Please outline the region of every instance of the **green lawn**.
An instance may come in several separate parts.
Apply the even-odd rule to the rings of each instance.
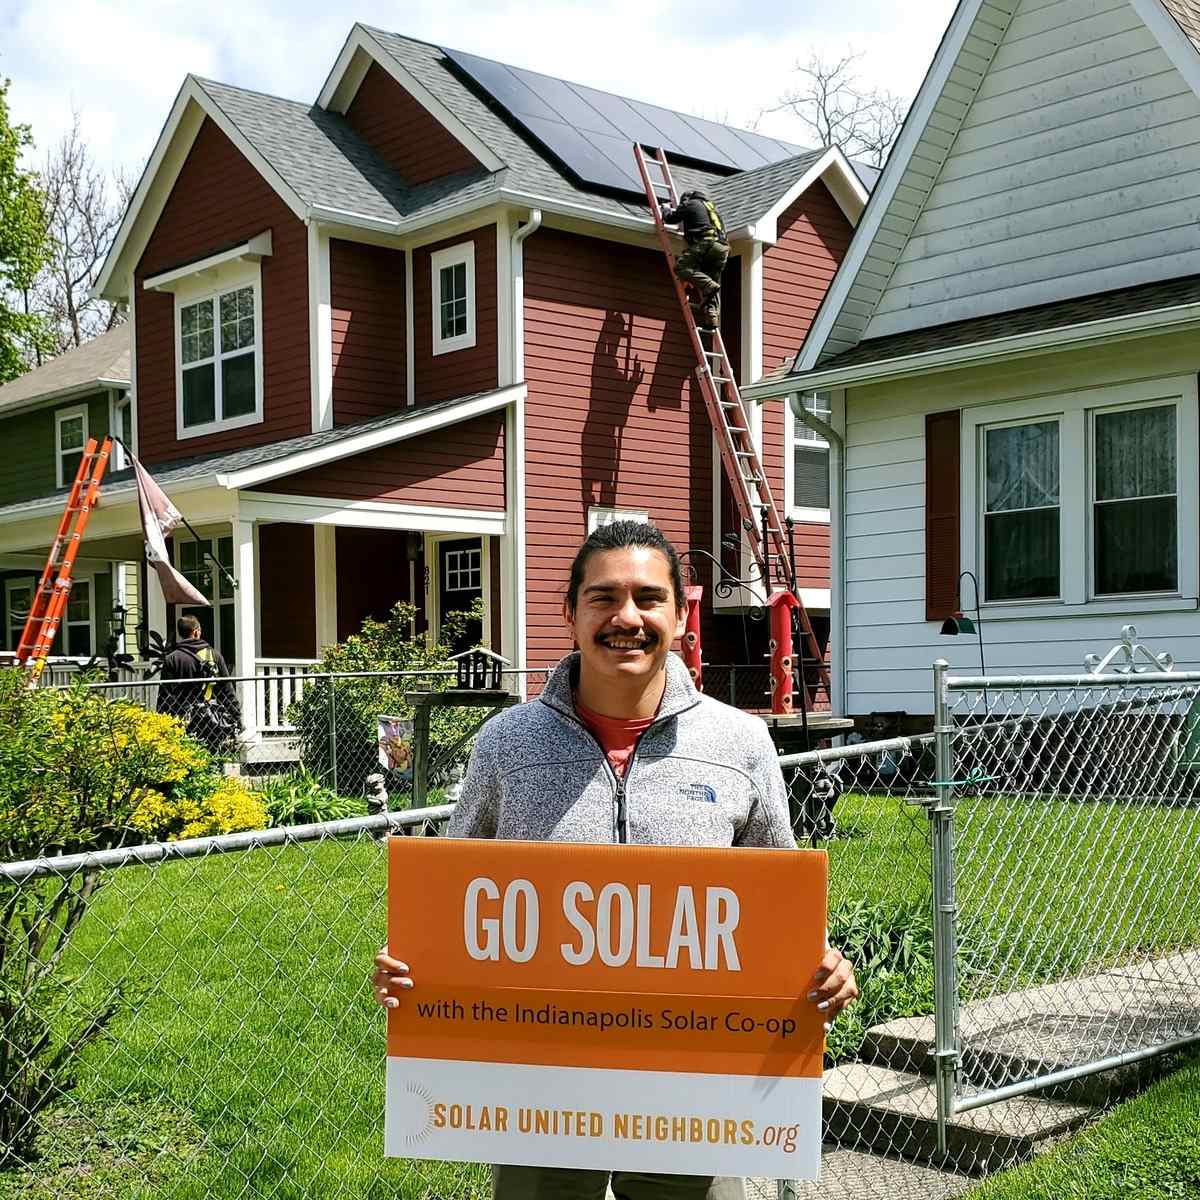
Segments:
[[[98,995],[104,982],[126,977],[139,981],[147,993],[138,1011],[122,1021],[113,1040],[88,1052],[77,1090],[58,1108],[43,1143],[47,1157],[32,1175],[0,1177],[0,1197],[126,1200],[338,1199],[461,1200],[487,1195],[484,1169],[386,1161],[382,1157],[383,1016],[369,997],[365,974],[385,929],[383,845],[366,841],[295,847],[120,871],[101,891],[77,934],[64,968],[78,977],[78,996]],[[1141,913],[1121,901],[1119,863],[1137,857],[1190,880],[1194,810],[1161,810],[1149,816],[1078,804],[1045,804],[1035,813],[1010,806],[1003,822],[996,803],[968,800],[963,809],[970,838],[986,830],[971,873],[997,881],[1018,879],[1028,912],[1002,887],[963,891],[964,920],[991,931],[1014,983],[1081,962],[1088,947],[1200,945],[1200,903],[1183,905],[1165,890],[1142,898]],[[921,810],[879,797],[848,796],[838,806],[839,821],[848,834],[830,845],[833,905],[861,896],[884,903],[928,897],[926,818]],[[1099,821],[1112,836],[1096,838]]]
[[[1122,1105],[1097,1124],[1035,1162],[994,1177],[969,1193],[969,1200],[1128,1200],[1189,1200],[1200,1195],[1200,1059],[1154,1084],[1142,1095]]]

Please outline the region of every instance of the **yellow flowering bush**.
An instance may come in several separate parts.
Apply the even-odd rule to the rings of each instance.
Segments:
[[[109,699],[107,693],[80,685],[67,690],[27,689],[22,672],[0,671],[0,727],[12,732],[0,743],[0,851],[9,859],[101,849],[151,840],[197,837],[264,827],[269,823],[264,805],[238,779],[221,775],[220,765],[205,747],[188,736],[178,718],[148,710],[128,699]]]
[[[152,788],[143,789],[131,819],[132,826],[151,838],[165,838],[171,840],[220,835],[244,830],[264,828],[268,822],[267,810],[259,797],[236,778],[215,776],[201,781],[201,794],[195,795],[195,789],[185,789],[171,798]]]

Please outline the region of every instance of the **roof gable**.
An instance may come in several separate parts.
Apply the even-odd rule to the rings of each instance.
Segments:
[[[87,390],[108,387],[128,387],[130,382],[130,334],[128,326],[123,324],[96,337],[76,348],[67,351],[0,387],[0,415],[81,393]]]
[[[1194,219],[1200,198],[1200,56],[1181,25],[1158,0],[962,0],[953,19],[841,270],[795,366],[803,372],[849,350],[858,342],[1200,272],[1200,232]],[[1190,0],[1166,0],[1176,10],[1196,10]]]

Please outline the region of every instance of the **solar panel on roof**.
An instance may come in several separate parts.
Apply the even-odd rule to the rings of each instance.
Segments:
[[[686,121],[707,139],[724,152],[729,160],[744,170],[754,169],[768,164],[771,160],[760,151],[739,137],[736,131],[713,122],[690,116],[683,117]]]
[[[583,184],[642,194],[643,189],[632,153],[633,142],[664,149],[670,157],[686,159],[729,172],[751,169],[801,153],[799,148],[698,118],[691,118],[656,105],[630,100],[578,84],[572,84],[540,73],[507,66],[471,54],[447,49],[443,51],[452,64],[532,135]]]

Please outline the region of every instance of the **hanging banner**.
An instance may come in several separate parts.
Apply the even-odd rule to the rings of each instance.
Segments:
[[[824,953],[827,870],[825,852],[597,845],[393,837],[389,849],[389,948],[410,967],[414,985],[388,1013],[386,1153],[399,1157],[591,1169],[816,1179],[820,1160],[823,1015],[804,997]]]

